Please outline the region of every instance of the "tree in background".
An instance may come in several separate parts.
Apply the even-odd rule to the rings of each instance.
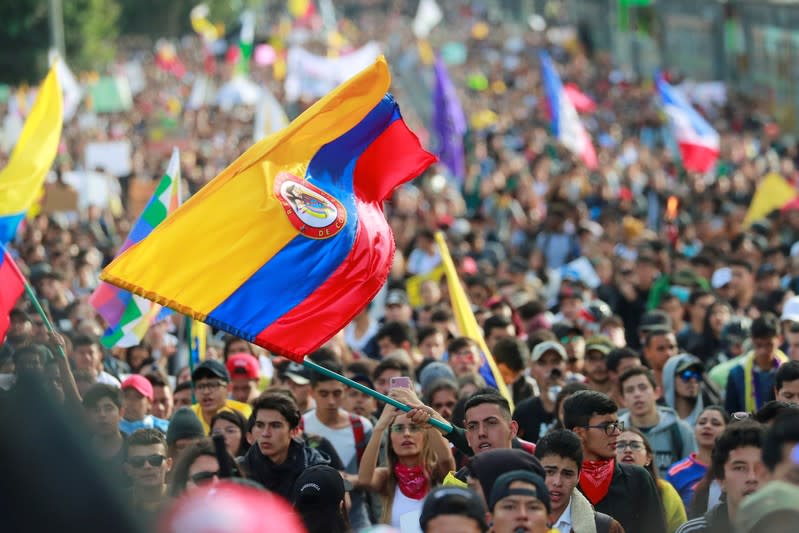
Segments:
[[[50,47],[49,0],[14,0],[0,3],[0,50],[5,50],[0,56],[0,83],[38,85],[48,69],[47,54]],[[117,20],[119,15],[119,6],[117,0],[65,0],[63,4],[64,27],[66,51],[69,64],[77,70],[100,69],[116,55]]]

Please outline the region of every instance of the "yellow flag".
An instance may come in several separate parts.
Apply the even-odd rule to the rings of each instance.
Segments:
[[[743,223],[744,227],[748,227],[754,222],[763,218],[773,210],[778,209],[797,196],[797,192],[795,188],[780,175],[776,173],[769,173],[757,187]]]
[[[471,305],[458,275],[442,232],[437,232],[435,238],[439,248],[446,277],[451,304],[457,325],[461,335],[469,338],[476,342],[481,352],[482,364],[480,370],[481,375],[489,385],[496,387],[500,393],[509,403],[512,411],[514,407],[513,400],[496,365],[483,337],[481,329],[471,309]]]
[[[427,273],[415,275],[406,280],[406,291],[410,305],[415,308],[423,305],[423,302],[421,294],[421,287],[422,283],[428,280],[433,280],[438,282],[444,274],[444,268],[442,264]]]
[[[63,107],[62,94],[56,72],[55,61],[41,86],[31,111],[26,120],[19,138],[7,165],[0,173],[0,243],[9,242],[13,237],[18,223],[39,196],[47,173],[50,169],[56,156],[61,135]]]

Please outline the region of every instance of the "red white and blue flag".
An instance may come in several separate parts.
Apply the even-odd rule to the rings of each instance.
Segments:
[[[598,165],[596,153],[590,136],[581,121],[574,105],[568,95],[548,53],[542,50],[539,55],[541,65],[543,82],[549,105],[551,116],[551,130],[553,135],[568,149],[577,156],[591,169],[596,169]]]
[[[684,168],[689,171],[703,173],[707,172],[713,168],[718,157],[720,144],[719,135],[691,104],[660,75],[656,79],[656,86],[665,112],[668,116],[672,131],[678,145]]]

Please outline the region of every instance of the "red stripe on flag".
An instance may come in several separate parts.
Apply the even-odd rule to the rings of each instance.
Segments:
[[[715,164],[719,154],[719,150],[707,146],[685,143],[679,143],[679,147],[681,154],[684,168],[689,171],[703,173],[712,169]]]
[[[436,157],[422,149],[417,137],[407,126],[401,118],[391,123],[364,151],[358,159],[354,171],[354,189],[357,197],[380,202],[387,198],[396,187],[421,175],[428,166],[436,161]]]
[[[0,344],[2,344],[9,326],[9,315],[21,295],[24,291],[24,278],[11,257],[5,250],[0,258]]]
[[[354,317],[377,293],[385,282],[393,259],[395,245],[382,210],[376,207],[360,204],[358,209],[359,223],[355,241],[351,252],[329,278],[303,301],[278,319],[256,336],[254,343],[301,363],[302,355],[295,357],[275,345],[278,338],[280,346],[287,347],[290,352],[307,355],[329,340],[335,333],[320,343],[316,335],[301,336],[297,333],[318,328],[337,332],[348,324]],[[342,315],[339,309],[356,309],[354,313]],[[353,284],[360,284],[356,290],[352,290]]]

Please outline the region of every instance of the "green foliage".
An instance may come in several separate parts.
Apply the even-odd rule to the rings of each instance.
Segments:
[[[5,50],[0,56],[0,83],[38,85],[47,72],[47,52],[50,47],[49,0],[13,0],[0,3],[0,16],[4,29],[0,34],[0,49]],[[99,69],[115,56],[116,27],[119,10],[117,0],[63,0],[63,11],[65,42],[68,62],[75,70],[90,69]]]
[[[65,0],[63,3],[66,52],[69,64],[76,70],[100,70],[114,59],[116,55],[117,21],[120,13],[120,9],[117,0]]]

